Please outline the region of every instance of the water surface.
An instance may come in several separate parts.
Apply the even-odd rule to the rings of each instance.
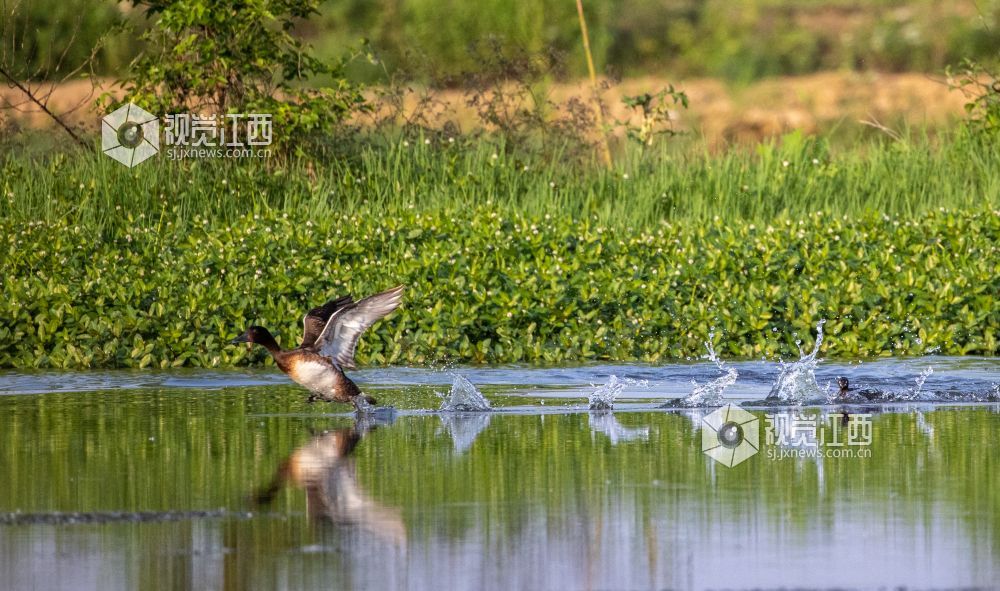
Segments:
[[[375,369],[356,372],[362,387],[397,411],[359,420],[340,406],[306,403],[303,391],[272,370],[229,372],[111,372],[76,374],[0,373],[0,589],[442,589],[540,589],[993,587],[1000,578],[1000,459],[993,445],[1000,428],[998,404],[965,402],[806,407],[823,421],[845,412],[870,415],[872,434],[867,457],[768,457],[768,448],[735,467],[722,466],[702,453],[702,417],[713,409],[665,410],[657,406],[721,375],[710,363],[542,368]],[[839,374],[862,386],[903,392],[931,364],[924,390],[979,397],[1000,381],[1000,362],[988,359],[925,358],[856,364],[821,363],[815,381],[823,389]],[[733,363],[740,377],[724,394],[727,402],[764,398],[781,369],[774,363]],[[456,372],[464,376],[489,397],[493,412],[438,413]],[[614,375],[625,381],[612,412],[588,412],[586,398]]]

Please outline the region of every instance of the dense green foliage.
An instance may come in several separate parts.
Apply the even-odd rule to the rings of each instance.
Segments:
[[[837,68],[889,70],[938,71],[965,58],[996,61],[1000,45],[1000,0],[950,3],[937,0],[882,0],[866,2],[835,0],[747,0],[737,3],[720,0],[589,0],[585,3],[597,66],[631,74],[710,75],[736,80]],[[477,69],[476,56],[468,47],[490,36],[534,53],[552,49],[565,55],[569,75],[585,74],[574,2],[563,0],[542,0],[514,3],[498,0],[476,2],[415,0],[333,0],[322,3],[320,20],[297,23],[297,33],[329,57],[339,57],[362,37],[369,38],[391,68],[397,65],[427,73],[452,74]],[[112,0],[53,0],[9,1],[0,21],[6,48],[15,48],[15,62],[45,72],[69,46],[66,62],[76,66],[108,26],[120,18]],[[143,46],[124,37],[98,57],[101,71],[122,74],[122,68]],[[141,29],[145,26],[142,11],[127,11],[123,15]],[[246,2],[247,7],[265,7],[277,13],[284,2]],[[372,77],[373,70],[355,71],[355,75]],[[211,1],[197,4],[229,4]],[[10,39],[23,39],[21,46]]]
[[[191,109],[214,116],[223,128],[226,114],[268,113],[279,132],[274,139],[274,146],[287,151],[299,151],[314,138],[330,136],[344,119],[363,108],[363,98],[359,89],[344,80],[339,65],[316,59],[291,31],[295,23],[317,14],[318,1],[285,0],[226,2],[211,0],[133,0],[133,5],[142,9],[151,25],[142,38],[144,50],[132,64],[123,82],[126,92],[122,100],[112,101],[115,107],[125,102],[133,102],[156,114],[185,112]],[[333,80],[329,86],[303,88],[300,84],[321,76]]]
[[[726,356],[789,355],[820,318],[827,318],[827,355],[851,356],[917,353],[998,354],[1000,225],[996,154],[965,149],[965,165],[954,165],[958,141],[937,151],[911,145],[872,146],[866,157],[824,155],[813,164],[809,144],[766,149],[755,158],[733,154],[658,170],[570,175],[570,166],[518,162],[514,156],[458,151],[421,143],[368,153],[360,162],[334,164],[323,178],[218,162],[179,164],[156,160],[130,171],[101,156],[60,157],[47,164],[15,159],[4,163],[1,267],[4,273],[0,311],[0,367],[211,366],[263,361],[265,355],[225,344],[251,321],[277,329],[284,346],[296,343],[301,314],[311,305],[345,291],[361,296],[402,282],[410,286],[404,308],[374,330],[363,343],[359,359],[368,363],[484,362],[661,359],[696,355],[713,329]]]

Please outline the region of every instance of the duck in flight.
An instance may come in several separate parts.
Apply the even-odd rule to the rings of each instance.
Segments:
[[[354,355],[359,338],[370,326],[397,308],[401,303],[404,286],[399,286],[355,302],[348,294],[309,311],[303,318],[304,329],[302,342],[296,349],[282,350],[266,327],[250,326],[245,333],[234,339],[232,343],[254,343],[265,347],[272,356],[278,367],[294,381],[311,391],[309,402],[319,400],[352,403],[358,411],[376,403],[374,398],[363,395],[357,385],[345,375],[343,368],[351,369],[355,368]]]

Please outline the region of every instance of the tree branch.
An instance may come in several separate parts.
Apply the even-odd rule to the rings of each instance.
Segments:
[[[0,66],[0,75],[6,79],[8,83],[22,92],[47,115],[60,126],[81,146],[85,148],[91,147],[81,138],[58,116],[48,109],[45,103],[40,99],[29,89],[12,76],[7,70]]]

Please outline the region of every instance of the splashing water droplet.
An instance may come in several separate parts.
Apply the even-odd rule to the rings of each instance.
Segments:
[[[609,410],[613,408],[613,404],[615,399],[624,388],[625,384],[615,375],[611,375],[608,382],[596,388],[596,390],[590,394],[588,402],[590,410]]]
[[[611,410],[615,400],[627,386],[633,386],[648,387],[648,380],[637,380],[629,378],[619,378],[613,374],[609,378],[608,382],[600,386],[595,386],[595,391],[590,394],[588,400],[589,410]]]
[[[447,412],[467,412],[472,411],[476,412],[487,411],[491,409],[489,401],[483,395],[470,381],[463,376],[453,373],[453,383],[450,392],[446,395],[442,395],[443,399],[439,410]]]
[[[934,399],[933,395],[930,393],[923,393],[923,387],[927,379],[934,371],[932,367],[928,366],[919,374],[915,380],[915,388],[903,397],[908,400],[929,399]]]
[[[817,358],[823,339],[823,328],[826,319],[819,321],[817,325],[817,335],[813,349],[809,354],[805,354],[799,345],[800,360],[790,364],[781,363],[780,373],[766,399],[767,401],[799,404],[806,400],[824,398],[815,377],[815,370],[819,362]]]
[[[723,375],[701,386],[697,382],[692,381],[694,387],[691,393],[680,401],[679,405],[688,407],[709,406],[718,406],[722,404],[723,395],[725,390],[737,382],[738,372],[732,368],[726,368],[725,362],[719,359],[711,342],[714,334],[710,333],[708,341],[704,343],[708,352],[708,359],[716,365]]]

